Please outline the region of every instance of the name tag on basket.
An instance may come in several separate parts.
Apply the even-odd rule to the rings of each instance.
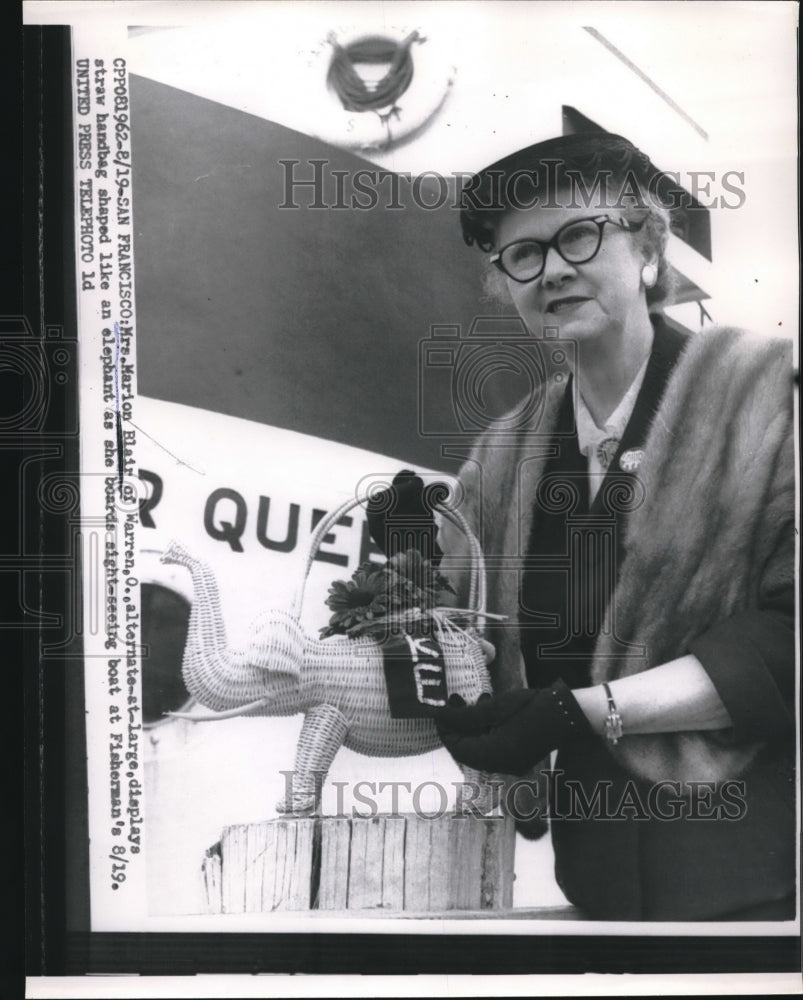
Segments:
[[[441,648],[432,635],[412,635],[405,633],[391,636],[381,644],[391,718],[398,719],[425,718],[431,716],[435,709],[446,705],[447,695],[444,660]]]

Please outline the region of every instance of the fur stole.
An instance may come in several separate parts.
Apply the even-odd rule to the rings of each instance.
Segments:
[[[692,639],[741,611],[759,606],[764,595],[793,583],[795,490],[790,341],[755,338],[734,328],[713,328],[692,336],[677,363],[651,426],[638,475],[644,490],[640,505],[628,515],[624,559],[609,610],[613,618],[598,640],[592,664],[592,683],[630,675],[684,655]],[[498,651],[492,673],[496,691],[522,686],[524,677],[516,619],[520,573],[530,534],[534,502],[565,382],[547,386],[544,402],[526,430],[515,435],[492,428],[479,439],[459,476],[465,493],[462,509],[478,534],[488,563],[488,611],[509,615],[509,623],[488,631]],[[738,777],[762,746],[735,742],[728,730],[629,736],[610,750],[631,773],[652,780],[705,781]],[[445,573],[462,565],[459,540],[444,526]],[[638,655],[619,655],[617,639],[635,645]]]

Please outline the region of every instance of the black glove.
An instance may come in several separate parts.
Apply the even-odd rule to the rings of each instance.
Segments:
[[[394,478],[390,488],[381,492],[369,500],[366,508],[369,533],[377,546],[389,558],[411,547],[415,548],[437,568],[443,554],[436,542],[437,529],[431,504],[442,495],[448,494],[448,487],[433,483],[425,489],[423,480],[410,470],[401,470]]]
[[[593,731],[572,693],[562,680],[558,680],[551,688],[543,690],[522,689],[495,696],[483,695],[474,706],[468,706],[458,695],[452,695],[447,706],[435,711],[434,720],[443,744],[457,762],[483,772],[522,775],[556,749],[560,748],[577,737],[592,735]]]

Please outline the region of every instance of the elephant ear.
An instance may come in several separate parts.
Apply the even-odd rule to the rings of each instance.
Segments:
[[[300,678],[306,637],[298,621],[287,612],[280,610],[271,610],[262,613],[255,621],[249,630],[250,637],[247,647],[247,661],[250,666],[271,672],[285,674],[296,679]]]

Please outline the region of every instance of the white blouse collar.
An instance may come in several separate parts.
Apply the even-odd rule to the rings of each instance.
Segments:
[[[579,392],[577,396],[576,423],[580,451],[587,457],[595,452],[601,441],[610,438],[621,439],[634,408],[636,400],[645,376],[648,360],[645,360],[626,393],[616,408],[601,428],[597,426]]]

